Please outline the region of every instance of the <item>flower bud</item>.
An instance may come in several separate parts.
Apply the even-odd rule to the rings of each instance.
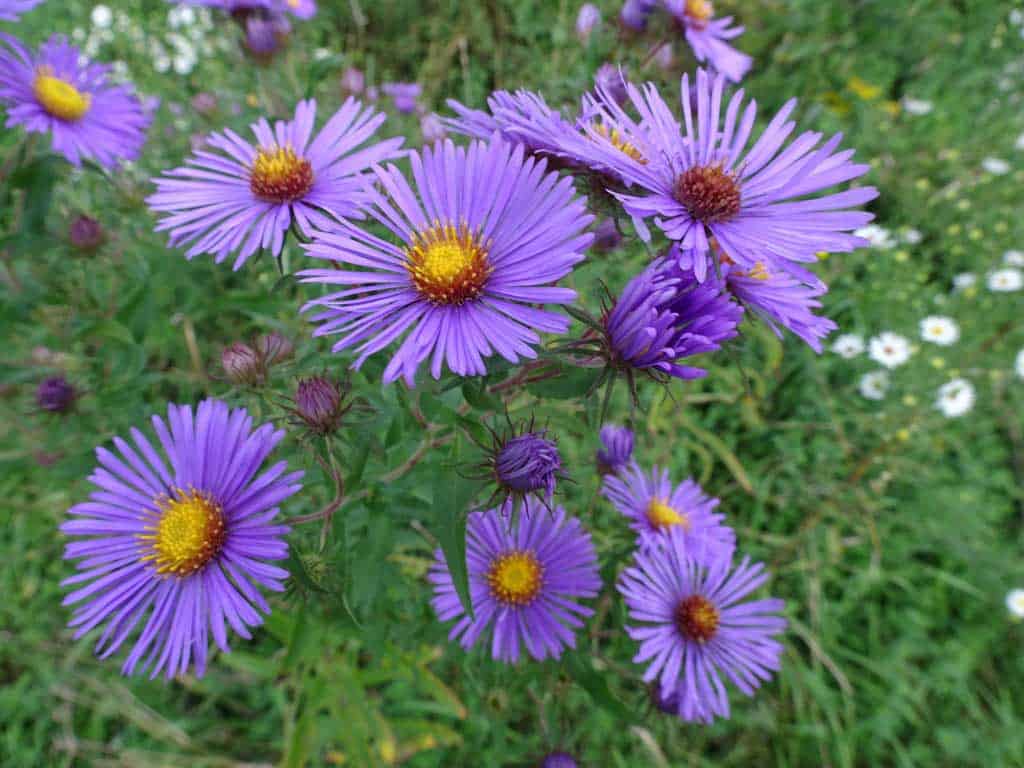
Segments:
[[[425,144],[432,144],[445,138],[446,134],[444,126],[437,114],[431,113],[423,117],[420,122],[421,133]]]
[[[600,222],[594,232],[594,240],[591,246],[592,250],[599,253],[606,253],[616,249],[621,244],[622,236],[614,220],[610,218],[606,218]]]
[[[221,356],[222,367],[228,379],[235,384],[251,384],[262,383],[265,370],[258,353],[249,346],[241,342],[235,342],[223,349]]]
[[[402,114],[409,114],[417,110],[418,104],[418,99],[421,93],[421,86],[417,83],[411,83],[397,82],[395,83],[387,83],[382,86],[383,93],[392,99],[395,109]]]
[[[38,386],[36,393],[36,401],[39,408],[45,411],[56,413],[63,413],[69,411],[77,396],[75,389],[63,376],[45,378]]]
[[[577,36],[583,44],[587,43],[593,32],[601,24],[601,14],[599,9],[592,3],[588,2],[581,7],[576,22],[576,32]]]
[[[646,28],[647,22],[655,7],[656,0],[626,0],[620,12],[620,22],[627,28],[634,31],[641,31]]]
[[[274,331],[257,337],[255,341],[255,349],[265,367],[269,367],[286,361],[294,357],[294,346],[291,340],[278,332]]]
[[[534,492],[543,492],[543,497],[550,498],[554,491],[557,476],[561,468],[561,458],[556,444],[546,437],[546,430],[537,432],[526,432],[505,441],[497,450],[494,457],[494,472],[499,484],[513,493],[522,494]]]
[[[201,92],[193,97],[191,101],[191,105],[194,111],[200,115],[209,116],[217,110],[218,103],[216,98],[213,94],[206,92]]]
[[[630,429],[612,424],[605,424],[600,431],[600,439],[603,447],[597,451],[596,456],[598,467],[600,474],[611,474],[616,473],[628,464],[632,456],[634,441],[634,435]]]
[[[365,87],[365,74],[360,70],[353,67],[349,67],[343,73],[340,81],[341,89],[345,95],[357,95],[362,93]]]
[[[245,22],[246,32],[244,42],[245,48],[256,59],[261,62],[268,62],[285,44],[291,29],[290,23],[282,16],[264,18],[260,16],[250,16]]]
[[[550,753],[544,757],[539,768],[578,768],[578,764],[574,757],[568,753],[560,751]]]
[[[84,253],[94,252],[103,243],[105,238],[102,227],[98,221],[84,214],[79,214],[72,221],[69,228],[69,239],[73,247]]]
[[[345,393],[336,383],[322,376],[315,376],[299,381],[294,399],[295,407],[294,412],[310,430],[319,435],[327,435],[336,430],[346,410]]]

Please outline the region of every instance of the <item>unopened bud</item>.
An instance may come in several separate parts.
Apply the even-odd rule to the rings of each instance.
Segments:
[[[294,357],[294,346],[292,341],[280,333],[274,331],[258,337],[255,342],[255,348],[265,366],[269,367],[286,361]]]
[[[587,2],[581,7],[576,22],[576,33],[581,42],[586,44],[593,32],[601,22],[601,14],[599,9],[592,3]]]
[[[77,250],[88,253],[96,250],[104,241],[104,230],[98,221],[84,214],[79,214],[72,221],[69,228],[69,239],[71,243]]]
[[[346,409],[345,394],[336,383],[322,376],[314,376],[299,381],[295,397],[295,413],[310,430],[319,435],[326,435],[336,430]]]
[[[236,342],[223,349],[221,356],[222,367],[228,379],[232,382],[238,384],[253,384],[262,382],[264,374],[264,369],[259,356],[251,347],[241,342]]]
[[[68,411],[74,403],[77,395],[73,386],[62,376],[48,377],[40,383],[36,392],[36,401],[39,408],[45,411],[56,413],[63,413]]]

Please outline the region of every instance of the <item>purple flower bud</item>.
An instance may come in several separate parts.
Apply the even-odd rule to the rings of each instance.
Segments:
[[[632,456],[634,444],[634,435],[630,429],[612,424],[605,424],[600,431],[600,438],[603,447],[596,452],[599,474],[614,474],[627,465]]]
[[[336,430],[345,411],[344,394],[337,384],[322,376],[314,376],[298,382],[295,398],[295,413],[310,430],[319,435],[327,435]]]
[[[365,87],[365,74],[360,70],[353,67],[348,67],[343,73],[341,77],[340,83],[343,93],[350,95],[357,95],[362,93]]]
[[[79,214],[73,219],[69,228],[69,240],[75,248],[83,252],[91,252],[96,250],[105,240],[103,228],[98,221],[84,214]]]
[[[541,762],[540,768],[578,768],[578,764],[574,757],[565,752],[558,751],[558,752],[549,753]]]
[[[600,25],[602,19],[600,11],[594,4],[588,2],[581,7],[576,22],[576,33],[581,42],[586,44],[596,27]]]
[[[662,690],[661,684],[656,680],[649,688],[650,698],[655,707],[661,712],[668,715],[677,715],[679,699],[678,692],[674,691],[670,691],[666,694]]]
[[[39,385],[36,392],[36,401],[39,408],[45,411],[56,413],[63,413],[68,411],[74,403],[77,395],[73,386],[62,376],[55,376],[43,380]]]
[[[546,431],[527,432],[504,442],[496,453],[494,463],[495,474],[499,483],[513,493],[526,493],[542,491],[548,499],[553,494],[558,473],[561,468],[561,460],[557,445],[546,437]]]
[[[383,92],[392,99],[395,107],[400,113],[407,114],[416,111],[418,105],[417,101],[421,93],[421,86],[417,83],[406,83],[398,82],[396,83],[387,83],[382,86]]]
[[[191,101],[191,105],[194,111],[204,116],[208,116],[217,110],[218,104],[216,97],[208,92],[201,92],[193,97]]]
[[[612,218],[606,218],[600,222],[594,232],[594,240],[591,246],[591,250],[600,253],[607,253],[617,248],[621,244],[622,236],[615,222]]]
[[[238,384],[252,384],[261,383],[264,377],[264,369],[259,354],[249,346],[241,342],[235,342],[223,349],[221,356],[222,367],[228,379],[232,382]]]
[[[626,70],[607,61],[599,67],[594,77],[595,85],[602,89],[618,104],[624,104],[628,98],[626,87]]]
[[[663,70],[671,70],[674,62],[674,57],[673,46],[669,43],[665,43],[659,47],[655,54],[653,59],[657,66]]]
[[[376,102],[379,98],[379,89],[375,86],[369,86],[366,91],[366,97],[367,101],[372,103]]]
[[[446,134],[444,126],[439,116],[434,113],[430,113],[422,118],[420,124],[421,131],[423,138],[425,144],[432,144],[445,138]]]
[[[291,340],[275,331],[268,334],[264,334],[258,337],[255,342],[255,349],[262,360],[263,364],[268,367],[285,361],[292,358],[294,354],[294,345]]]
[[[641,31],[646,28],[647,22],[656,5],[656,0],[626,0],[620,12],[619,18],[622,24],[629,29],[636,31]]]
[[[245,47],[253,57],[260,61],[269,61],[284,45],[291,30],[290,24],[285,17],[281,16],[262,17],[253,15],[246,19]]]

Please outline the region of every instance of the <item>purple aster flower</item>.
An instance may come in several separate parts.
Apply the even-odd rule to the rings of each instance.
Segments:
[[[779,668],[783,646],[772,638],[785,630],[786,620],[777,615],[784,607],[783,600],[769,599],[740,603],[743,598],[762,585],[769,578],[761,563],[751,565],[747,557],[733,570],[730,554],[707,561],[689,548],[679,527],[672,530],[662,545],[636,551],[633,565],[624,571],[618,587],[624,598],[635,626],[627,626],[627,633],[641,644],[634,662],[650,662],[643,677],[646,683],[657,679],[663,699],[676,702],[676,713],[682,720],[712,722],[715,716],[728,717],[730,711],[723,675],[749,696]]]
[[[631,527],[638,533],[638,546],[645,548],[660,543],[668,531],[679,530],[689,551],[711,557],[730,552],[735,545],[735,534],[731,528],[723,524],[724,515],[713,512],[719,504],[719,499],[707,496],[699,485],[690,478],[673,487],[668,471],[655,467],[649,472],[644,472],[634,461],[628,467],[605,477],[601,493],[611,501],[618,511],[630,520]]]
[[[251,15],[245,21],[245,36],[244,41],[245,49],[256,59],[262,62],[267,62],[284,46],[291,31],[291,25],[283,15],[272,14],[268,16]]]
[[[629,29],[635,31],[641,31],[645,29],[649,18],[655,9],[657,4],[657,0],[625,0],[619,14],[620,22]]]
[[[383,84],[382,89],[385,95],[392,99],[394,105],[397,111],[403,114],[408,114],[416,111],[418,105],[417,101],[421,93],[421,86],[417,83],[392,82]]]
[[[578,768],[578,764],[574,757],[566,752],[559,751],[550,753],[544,757],[539,768]]]
[[[220,264],[231,252],[238,252],[233,267],[236,271],[261,247],[276,255],[281,251],[288,228],[294,223],[304,235],[311,236],[314,227],[330,226],[331,217],[361,217],[359,207],[367,198],[362,173],[371,165],[396,156],[403,139],[391,139],[357,150],[383,124],[385,117],[349,98],[311,141],[317,106],[314,100],[298,102],[294,120],[270,125],[264,117],[250,126],[258,142],[254,146],[229,129],[211,134],[206,143],[221,152],[197,150],[184,165],[153,180],[158,190],[146,200],[152,210],[166,215],[157,226],[157,231],[170,230],[170,246],[191,243],[186,255],[189,259],[200,253],[212,253]]]
[[[511,531],[507,508],[471,513],[467,525],[467,561],[473,618],[465,614],[443,555],[439,549],[429,575],[436,596],[431,601],[440,621],[457,620],[448,636],[466,649],[471,648],[492,625],[491,658],[516,664],[522,645],[534,659],[559,658],[564,648],[575,648],[575,630],[582,626],[582,617],[592,616],[592,610],[579,604],[577,599],[597,596],[601,585],[596,554],[589,535],[576,518],[568,518],[560,505],[552,512],[525,506]]]
[[[662,0],[666,9],[681,27],[697,61],[706,64],[733,82],[739,82],[748,72],[752,64],[752,59],[729,45],[726,41],[734,39],[744,33],[744,26],[731,26],[732,17],[714,18],[714,9],[710,0]]]
[[[89,479],[96,487],[88,502],[73,506],[60,530],[73,538],[65,550],[65,559],[76,560],[79,573],[62,583],[82,585],[65,597],[64,605],[78,604],[69,625],[76,628],[76,639],[105,623],[95,649],[102,659],[115,653],[133,633],[136,639],[121,669],[127,675],[149,668],[151,679],[163,673],[169,678],[187,672],[191,663],[198,677],[205,673],[210,637],[222,651],[229,652],[227,626],[244,638],[250,638],[248,627],[259,626],[270,609],[259,588],[282,592],[288,572],[267,562],[287,557],[286,526],[272,524],[280,502],[300,490],[301,472],[286,474],[284,460],[257,475],[260,467],[284,434],[268,423],[254,430],[249,413],[216,400],[205,400],[194,410],[189,406],[169,405],[167,422],[153,415],[152,422],[166,461],[139,429],[130,430],[134,446],[119,437],[113,441],[119,455],[102,447],[96,449],[99,465]]]
[[[443,364],[460,376],[486,374],[484,359],[496,352],[511,363],[536,356],[537,330],[560,334],[569,328],[567,318],[536,305],[570,303],[576,298],[573,290],[554,286],[581,260],[594,235],[585,231],[594,218],[586,213],[586,201],[574,195],[572,180],[547,172],[543,161],[524,157],[524,150],[496,138],[487,145],[479,141],[458,149],[448,140],[409,155],[417,193],[394,166],[374,169],[384,194],[370,187],[370,215],[400,241],[397,245],[347,223],[317,234],[313,244],[305,246],[310,256],[357,269],[330,268],[300,272],[302,281],[342,286],[342,290],[312,301],[306,306],[324,308],[313,320],[323,323],[314,335],[340,334],[333,351],[356,346],[356,369],[372,354],[405,336],[383,374],[385,383],[401,377],[412,387],[419,364],[430,357],[432,376],[439,379]]]
[[[629,463],[632,457],[634,442],[634,433],[627,427],[623,427],[613,424],[605,424],[600,431],[600,439],[603,447],[597,451],[596,458],[600,474],[614,474],[623,470]]]
[[[0,0],[0,21],[7,21],[14,22],[18,21],[20,15],[34,8],[45,0]]]
[[[304,20],[308,20],[316,14],[317,8],[315,0],[280,0],[280,6],[292,14],[297,18]]]
[[[7,107],[7,126],[22,125],[28,132],[51,133],[53,150],[77,167],[85,160],[93,160],[102,166],[112,169],[120,159],[135,159],[142,147],[151,118],[136,95],[126,86],[112,84],[107,80],[108,66],[87,62],[77,48],[67,43],[64,37],[55,35],[41,46],[37,55],[32,54],[17,38],[0,33],[0,99]]]
[[[242,21],[246,20],[249,15],[256,13],[279,13],[288,12],[298,18],[305,20],[315,15],[317,8],[315,0],[168,0],[168,2],[179,3],[194,6],[203,6],[222,10]]]
[[[578,38],[585,44],[588,42],[593,32],[601,24],[601,12],[593,3],[587,2],[581,7],[577,17],[575,29]]]
[[[36,400],[38,407],[43,410],[54,413],[63,413],[69,411],[77,397],[77,393],[74,387],[62,376],[45,378],[37,387]]]
[[[836,151],[842,135],[835,136],[818,147],[821,134],[807,132],[782,149],[795,124],[787,121],[797,103],[791,99],[773,119],[750,150],[745,152],[757,115],[754,102],[741,111],[743,91],[737,92],[723,109],[724,75],[711,79],[704,70],[698,70],[696,84],[696,122],[691,107],[689,76],[683,75],[681,89],[686,135],[653,84],[648,84],[642,92],[630,84],[626,87],[650,138],[656,145],[659,161],[643,165],[606,155],[602,161],[615,163],[618,174],[647,194],[612,193],[622,202],[644,240],[650,236],[643,219],[653,217],[669,239],[685,248],[707,252],[713,235],[721,250],[742,269],[750,270],[760,261],[769,269],[782,267],[801,278],[814,279],[796,263],[815,261],[818,251],[847,252],[867,244],[864,239],[849,233],[874,218],[869,213],[845,209],[865,203],[878,195],[872,186],[813,198],[808,196],[865,174],[870,166],[850,163],[853,151]],[[633,119],[608,99],[601,104],[614,115],[616,123],[627,129]],[[697,278],[703,282],[707,270],[705,261],[696,260]]]
[[[704,369],[679,365],[678,361],[690,356],[720,349],[721,343],[736,336],[743,311],[715,282],[698,283],[691,273],[682,271],[671,261],[661,257],[630,281],[604,319],[608,358],[615,367],[629,371],[640,370],[656,376],[666,375],[684,379],[701,378],[707,373]]]

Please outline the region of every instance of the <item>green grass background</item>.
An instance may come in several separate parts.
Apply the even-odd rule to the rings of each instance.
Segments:
[[[2,766],[529,766],[554,747],[571,750],[585,766],[1024,766],[1024,631],[1003,608],[1005,592],[1024,583],[1021,552],[1024,382],[1012,376],[1013,357],[1024,344],[1021,293],[949,292],[953,274],[992,270],[1006,249],[1021,246],[1024,154],[1013,143],[1024,130],[1024,42],[1001,0],[753,0],[715,3],[748,26],[738,45],[757,59],[745,86],[766,114],[796,95],[801,127],[844,134],[873,167],[878,223],[896,232],[912,226],[924,234],[921,243],[826,258],[820,272],[832,287],[825,309],[845,331],[870,335],[888,329],[916,338],[919,319],[936,312],[956,317],[964,335],[955,347],[918,349],[883,403],[866,402],[855,389],[870,362],[815,355],[791,337],[781,343],[753,322],[700,383],[645,388],[639,413],[618,393],[612,415],[635,422],[640,461],[670,465],[678,479],[691,472],[722,504],[745,552],[768,562],[791,624],[781,674],[752,701],[735,695],[733,719],[710,726],[686,725],[651,711],[622,626],[626,614],[610,585],[628,553],[620,521],[596,492],[594,410],[549,388],[520,393],[508,405],[517,417],[538,409],[558,434],[573,479],[562,502],[595,533],[607,587],[575,653],[563,664],[502,666],[451,645],[430,612],[424,575],[432,547],[428,533],[447,512],[432,493],[439,465],[432,452],[392,484],[379,481],[432,443],[412,405],[433,425],[452,424],[464,393],[424,382],[415,393],[378,385],[382,362],[373,360],[354,380],[378,410],[369,423],[344,434],[337,445],[352,487],[366,490],[325,529],[302,525],[292,534],[294,582],[256,638],[215,659],[207,676],[167,683],[119,677],[117,660],[96,661],[88,641],[71,642],[59,581],[71,573],[57,529],[67,507],[86,495],[93,448],[175,402],[216,395],[270,418],[296,374],[343,368],[295,313],[310,291],[280,277],[271,259],[261,259],[238,273],[166,249],[142,203],[151,174],[181,162],[191,134],[229,125],[238,131],[259,114],[287,115],[295,99],[312,92],[326,108],[338,104],[341,69],[358,65],[372,81],[419,80],[427,106],[441,111],[448,96],[479,106],[494,87],[539,89],[555,105],[571,105],[604,60],[621,61],[671,94],[689,61],[681,44],[671,73],[643,63],[655,38],[621,39],[611,23],[619,3],[600,2],[607,22],[586,46],[574,38],[575,0],[330,0],[312,23],[298,23],[288,53],[272,67],[257,68],[240,55],[229,23],[209,33],[214,47],[188,76],[155,73],[148,47],[117,28],[97,57],[124,60],[139,89],[164,101],[140,163],[108,177],[54,163],[35,176],[55,183],[52,203],[35,211],[32,195],[7,178],[14,204],[3,211],[0,398],[0,760]],[[300,339],[296,362],[275,374],[269,394],[236,390],[218,377],[217,355],[226,343],[274,328]],[[592,258],[571,280],[594,309],[601,279],[616,291],[647,256],[630,241],[622,251]],[[11,30],[36,43],[51,32],[89,31],[89,4],[51,0]],[[284,507],[287,516],[313,512],[331,496],[307,445],[291,436],[281,454],[309,472],[306,491]],[[57,417],[35,411],[35,383],[60,370],[85,392],[73,413]],[[968,376],[979,390],[976,408],[962,419],[946,420],[933,407],[935,389],[954,374]],[[111,238],[100,254],[82,257],[66,245],[66,221],[79,210],[98,216]],[[169,33],[163,2],[108,2],[152,37]],[[201,90],[216,93],[221,107],[210,117],[194,114],[188,100]],[[384,130],[419,143],[417,121],[393,116]],[[1010,161],[1012,173],[996,177],[982,171],[980,161],[991,154]],[[931,100],[933,112],[915,117],[897,108],[902,97]],[[0,153],[9,158],[23,137],[18,129],[0,133]],[[289,245],[284,266],[299,269],[302,256]]]

